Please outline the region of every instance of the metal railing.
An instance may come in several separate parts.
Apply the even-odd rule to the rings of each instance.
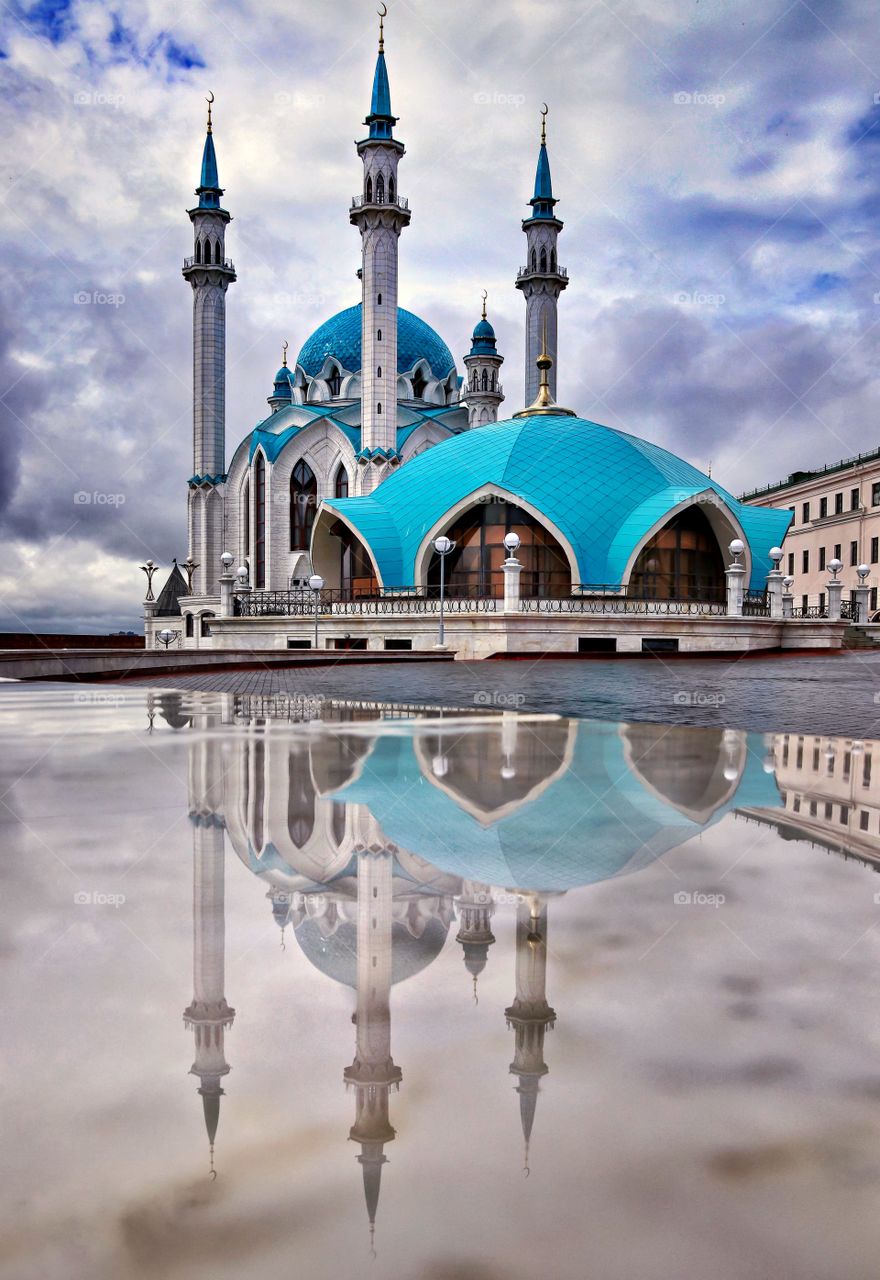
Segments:
[[[387,589],[384,594],[356,595],[338,590],[326,589],[318,593],[317,610],[319,616],[394,616],[438,613],[440,608],[439,592],[431,588],[409,588]],[[245,617],[275,616],[313,618],[316,611],[315,593],[298,591],[254,591],[234,596],[234,616]],[[496,611],[497,599],[493,596],[462,595],[457,592],[444,598],[444,612],[451,614],[478,612],[489,613]]]
[[[743,617],[769,617],[771,612],[767,591],[762,589],[746,589],[743,594]]]
[[[716,601],[683,600],[677,599],[656,599],[619,594],[615,595],[584,595],[560,598],[525,598],[520,601],[521,612],[585,614],[639,614],[659,616],[725,616],[727,611],[726,604]]]
[[[793,608],[792,615],[793,619],[808,620],[820,620],[829,618],[828,604],[826,602]],[[861,620],[861,611],[859,602],[851,600],[842,600],[840,607],[840,620],[855,624]]]
[[[396,207],[402,210],[408,210],[408,198],[398,196],[394,199],[385,198],[380,200],[375,198],[369,199],[363,195],[356,195],[352,197],[351,208],[358,208],[374,206],[387,206]]]
[[[207,269],[213,268],[218,269],[223,269],[234,272],[235,269],[232,260],[224,258],[221,263],[207,262],[200,261],[193,257],[189,257],[184,260],[184,270],[194,267],[203,267]]]

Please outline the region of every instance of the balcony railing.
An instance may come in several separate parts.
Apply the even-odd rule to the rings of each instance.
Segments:
[[[567,268],[557,266],[550,268],[533,267],[525,265],[518,268],[517,279],[532,275],[554,275],[566,278],[568,277]]]
[[[234,264],[231,259],[223,259],[222,263],[206,262],[200,261],[193,257],[189,257],[184,260],[184,270],[194,267],[203,267],[207,269],[214,268],[233,272],[235,271]]]
[[[369,199],[362,195],[356,195],[352,197],[351,208],[392,206],[405,211],[409,209],[408,198],[397,196],[394,200],[387,198],[380,200],[375,198]]]
[[[389,588],[381,595],[353,595],[347,592],[325,589],[318,594],[317,609],[319,616],[394,616],[438,613],[440,608],[439,592],[431,589],[411,587],[407,588]],[[234,599],[234,615],[244,617],[274,616],[312,618],[316,611],[315,593],[299,591],[255,591],[237,595]],[[471,595],[456,592],[444,597],[444,611],[449,614],[464,613],[490,613],[496,611],[497,597]]]

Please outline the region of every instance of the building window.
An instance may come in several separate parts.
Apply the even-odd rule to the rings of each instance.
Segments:
[[[380,327],[377,331],[377,340],[381,342],[382,340],[382,331]]]
[[[876,481],[872,483],[871,500],[873,506],[880,505],[880,481]]]
[[[334,490],[334,494],[336,498],[345,498],[349,496],[349,483],[348,474],[344,465],[341,462],[336,474]]]
[[[834,544],[834,558],[838,560],[842,560],[842,544]]]
[[[383,175],[380,173],[377,178],[376,183],[376,203],[384,203],[385,199],[385,185]]]
[[[849,818],[849,811],[848,806],[842,805],[840,809],[839,820],[842,825],[848,824]]]
[[[293,469],[290,482],[290,528],[291,532],[290,545],[291,550],[308,550],[317,504],[317,483],[315,475],[304,460],[300,460]]]
[[[870,594],[870,607],[872,611],[876,610],[878,606],[878,591],[877,587],[872,587]]]
[[[243,535],[242,539],[243,557],[249,556],[251,547],[250,508],[250,478],[246,479],[243,487],[242,502],[242,515]]]
[[[389,180],[389,199],[390,203],[395,204],[395,186],[394,177],[390,175]]]
[[[257,589],[265,589],[266,575],[266,485],[265,460],[262,453],[258,453],[254,464],[255,500],[255,561],[254,584]]]
[[[860,829],[866,832],[869,828],[869,812],[863,809],[860,813]]]
[[[857,541],[850,541],[850,566],[853,567],[857,565],[858,561],[858,545]]]
[[[373,197],[373,189],[372,178],[368,174],[366,181],[366,199],[367,203],[372,203]]]
[[[825,569],[826,563],[826,550],[824,546],[819,548],[819,570],[821,571]]]
[[[489,499],[469,508],[445,532],[457,545],[447,557],[445,580],[449,592],[467,598],[499,597],[503,595],[503,574],[501,566],[507,555],[503,539],[508,532],[515,531],[521,539],[518,557],[522,564],[521,593],[524,598],[548,597],[563,598],[570,595],[572,582],[567,558],[552,533],[527,512],[508,501]],[[674,547],[665,536],[668,527],[657,534],[647,553],[648,559],[667,560],[674,555]],[[650,585],[646,580],[643,549],[631,576],[630,591],[642,596]],[[439,593],[440,569],[439,556],[432,555],[427,574],[429,594]],[[716,542],[717,578],[723,591],[724,577],[723,562]],[[692,507],[686,514],[690,517],[703,515]]]
[[[819,600],[819,606],[820,612],[824,612],[826,599],[825,592],[820,592],[818,600]]]
[[[822,519],[828,516],[828,499],[826,497],[820,499],[819,510],[819,518]]]
[[[381,402],[377,402],[377,414],[381,415],[382,411],[382,406]]]
[[[834,504],[835,503],[834,509],[836,514],[842,514],[844,509],[844,496],[842,492],[835,494]]]
[[[415,372],[412,381],[413,398],[419,399],[423,399],[427,386],[427,382],[423,375],[420,369]]]
[[[862,786],[866,788],[870,786],[871,780],[872,764],[870,752],[867,752],[864,757],[862,784]]]
[[[788,554],[788,576],[794,576],[795,570],[795,556],[793,552]]]
[[[858,488],[853,488],[850,492],[850,502],[851,510],[857,510],[860,506],[860,492]]]
[[[880,555],[880,539],[877,537],[872,537],[870,545],[870,562],[876,564]]]
[[[342,383],[341,373],[338,367],[334,367],[327,379],[328,390],[333,397],[339,396],[341,392],[341,381]]]
[[[805,614],[808,609],[808,597],[805,593],[802,598],[802,609]]]
[[[202,638],[210,637],[212,633],[210,623],[215,615],[212,613],[203,613],[200,618],[200,634]]]
[[[542,273],[546,273],[547,269],[547,259],[546,248],[542,248],[540,255],[540,269]]]
[[[192,638],[194,634],[194,622],[192,614],[185,614],[185,634],[187,638]]]
[[[802,522],[805,524],[809,522],[810,518],[810,503],[805,501],[802,505]]]
[[[809,572],[809,550],[805,548],[802,552],[802,572],[807,573]]]

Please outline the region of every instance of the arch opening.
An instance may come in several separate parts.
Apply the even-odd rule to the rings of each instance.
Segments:
[[[630,576],[629,594],[644,598],[694,600],[722,602],[727,598],[724,559],[718,540],[706,514],[696,506],[690,506],[675,515],[653,535],[639,553]]]
[[[290,550],[308,550],[317,507],[317,480],[311,469],[305,461],[301,459],[292,470],[290,484]]]
[[[517,556],[522,566],[520,588],[523,597],[544,597],[561,598],[571,595],[572,581],[568,559],[561,545],[551,532],[531,513],[495,494],[489,494],[463,513],[443,532],[456,543],[455,550],[446,556],[445,581],[450,594],[474,598],[503,598],[504,588],[502,565],[508,554],[504,544],[504,536],[513,530],[521,540]],[[427,571],[428,594],[439,593],[440,575],[440,557],[432,552]]]

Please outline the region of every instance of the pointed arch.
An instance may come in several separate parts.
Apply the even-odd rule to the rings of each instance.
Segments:
[[[258,589],[265,589],[266,583],[267,534],[266,523],[266,460],[262,450],[258,450],[253,463],[254,484],[254,586]]]
[[[195,262],[200,264],[202,259],[201,240],[197,238],[195,242]]]
[[[367,203],[372,203],[373,199],[373,187],[372,178],[369,174],[366,179],[366,199]]]
[[[376,203],[381,204],[385,202],[385,183],[383,174],[381,172],[376,179]]]
[[[554,248],[551,248],[550,255],[550,271],[556,274],[557,266],[556,252]]]
[[[308,550],[317,507],[317,482],[314,472],[304,459],[300,459],[292,469],[290,481],[290,550]]]
[[[348,473],[346,468],[344,462],[340,460],[334,479],[334,496],[337,498],[345,498],[349,496],[350,486]]]
[[[683,577],[688,577],[687,567],[682,575],[679,546],[681,525],[675,523],[689,510],[696,509],[711,529],[718,546],[723,571],[724,549],[733,538],[740,539],[744,544],[745,582],[750,582],[752,571],[752,554],[749,542],[736,513],[713,488],[686,497],[676,504],[672,501],[661,517],[652,522],[629,552],[620,582],[634,588],[659,591],[662,585],[660,575],[670,567],[663,562],[664,555],[668,560],[670,552],[679,552],[678,579],[680,588]],[[667,538],[670,546],[658,549],[664,554],[657,556],[658,564],[649,568],[648,563],[663,534],[672,535]],[[656,511],[656,495],[644,504],[646,513]],[[623,549],[615,541],[609,550],[609,560]],[[637,509],[630,517],[630,528],[637,522],[641,509]],[[700,572],[696,569],[690,576],[699,578]],[[675,557],[670,574],[675,577]],[[657,579],[652,583],[646,581],[652,574]]]
[[[395,196],[395,181],[392,174],[389,178],[388,191],[389,199],[389,203],[393,204],[396,203]]]
[[[542,247],[540,255],[540,269],[541,273],[546,273],[548,264],[547,261],[547,254],[546,247]]]

